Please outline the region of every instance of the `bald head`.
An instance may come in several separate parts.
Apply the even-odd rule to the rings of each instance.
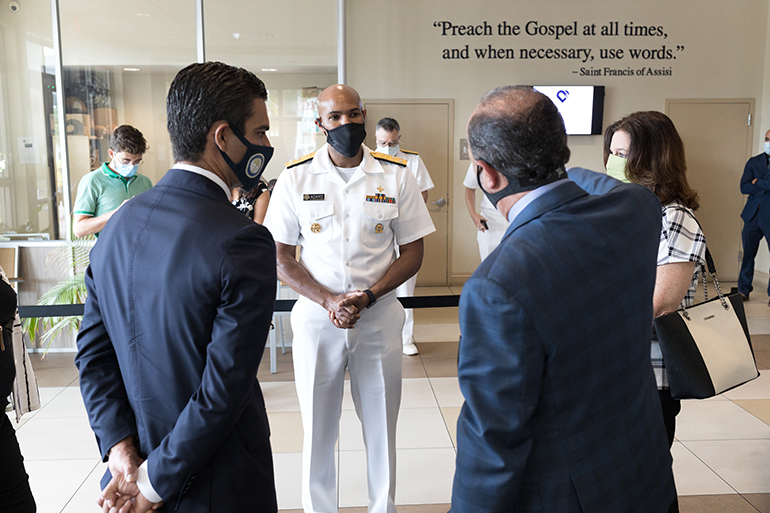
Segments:
[[[357,166],[363,157],[362,144],[366,135],[364,127],[366,111],[362,108],[360,97],[356,90],[343,84],[337,84],[324,89],[318,97],[317,102],[318,117],[316,123],[323,131],[326,136],[331,160],[338,167],[350,167]],[[334,130],[340,128],[342,132]],[[341,128],[347,124],[347,128]]]
[[[320,93],[317,99],[317,107],[319,116],[323,119],[324,115],[332,111],[338,111],[353,108],[357,108],[363,110],[359,94],[356,90],[349,86],[342,84],[338,84],[328,87]]]
[[[568,162],[570,153],[563,121],[558,110],[548,97],[527,86],[508,86],[495,89],[483,97],[471,116],[468,126],[468,139],[474,159],[484,161],[502,174],[520,179],[525,179],[537,184],[550,183],[554,174]]]

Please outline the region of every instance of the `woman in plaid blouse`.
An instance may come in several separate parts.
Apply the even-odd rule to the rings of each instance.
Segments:
[[[628,115],[608,127],[604,135],[604,161],[608,169],[622,169],[626,180],[643,185],[656,194],[662,205],[662,228],[657,263],[658,267],[653,300],[654,317],[660,316],[678,309],[683,302],[688,307],[693,299],[701,266],[705,263],[706,239],[692,212],[699,207],[697,192],[691,189],[687,181],[685,155],[683,143],[672,121],[665,114],[655,111],[642,111]],[[657,340],[654,336],[651,347],[651,358],[656,377],[669,444],[673,443],[676,416],[681,409],[680,402],[671,398],[665,367]]]

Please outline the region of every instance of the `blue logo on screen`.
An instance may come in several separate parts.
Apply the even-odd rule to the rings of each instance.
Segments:
[[[564,102],[565,102],[569,95],[569,92],[566,90],[559,90],[556,95],[558,100],[563,103]]]

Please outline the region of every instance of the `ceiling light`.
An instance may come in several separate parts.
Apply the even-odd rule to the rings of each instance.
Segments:
[[[136,13],[135,15],[138,17],[148,17],[152,16],[150,14],[142,13]]]
[[[236,32],[232,34],[233,38],[237,40],[238,39],[241,37],[241,34]]]
[[[264,68],[260,70],[264,72],[274,72],[279,71],[275,68]]]
[[[123,71],[136,72],[141,70],[138,68],[123,68]]]

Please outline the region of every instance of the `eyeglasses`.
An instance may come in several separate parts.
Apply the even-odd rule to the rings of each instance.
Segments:
[[[132,165],[141,166],[143,162],[142,157],[136,158],[130,158],[125,155],[132,155],[122,152],[116,152],[112,154],[116,163],[123,165]]]
[[[118,159],[118,162],[123,165],[133,165],[140,166],[143,164],[143,160],[139,159],[140,160],[122,159]]]

